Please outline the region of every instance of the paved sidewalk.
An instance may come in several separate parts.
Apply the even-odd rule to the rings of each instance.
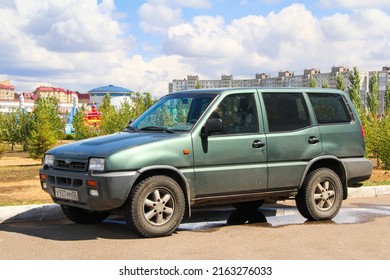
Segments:
[[[55,204],[46,204],[42,205],[34,205],[16,206],[12,206],[0,207],[0,223],[13,222],[35,220],[42,220],[63,218],[64,216],[61,210],[59,205]],[[390,196],[390,186],[376,186],[372,187],[348,188],[349,198],[364,197]]]

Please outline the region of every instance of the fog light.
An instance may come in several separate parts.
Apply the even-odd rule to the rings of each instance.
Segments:
[[[94,189],[91,189],[89,190],[90,196],[98,197],[99,195],[99,194],[98,190]]]
[[[42,187],[43,189],[47,189],[47,183],[46,182],[42,182]]]

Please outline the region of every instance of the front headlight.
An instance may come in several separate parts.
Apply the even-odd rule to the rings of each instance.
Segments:
[[[89,170],[92,171],[104,171],[104,166],[105,160],[100,158],[91,158],[89,162]]]
[[[44,158],[44,160],[43,164],[49,166],[49,167],[53,166],[54,162],[54,156],[49,154],[46,154]]]

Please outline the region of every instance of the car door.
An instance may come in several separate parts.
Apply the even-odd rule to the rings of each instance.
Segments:
[[[266,135],[267,139],[268,171],[268,189],[272,190],[291,189],[299,186],[305,169],[309,161],[317,156],[321,155],[323,151],[319,128],[318,127],[309,113],[305,97],[302,92],[290,91],[292,92],[261,92],[261,99],[264,109],[264,115]]]
[[[222,120],[222,130],[217,134],[211,134],[206,139],[197,134],[193,134],[194,156],[194,168],[196,179],[196,185],[195,196],[198,198],[210,196],[229,195],[248,193],[255,191],[264,190],[267,188],[267,168],[266,163],[267,153],[265,147],[265,136],[263,132],[263,124],[259,120],[259,109],[258,97],[253,89],[247,92],[241,93],[233,93],[226,96],[216,104],[213,105],[213,111],[204,117],[209,118],[217,118]]]

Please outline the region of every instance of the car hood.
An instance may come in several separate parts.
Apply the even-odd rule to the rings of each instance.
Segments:
[[[106,157],[120,150],[136,146],[171,138],[179,137],[181,133],[137,133],[122,132],[113,134],[74,142],[57,147],[50,150],[47,153],[59,158],[68,157],[70,158],[85,159],[92,157]]]

